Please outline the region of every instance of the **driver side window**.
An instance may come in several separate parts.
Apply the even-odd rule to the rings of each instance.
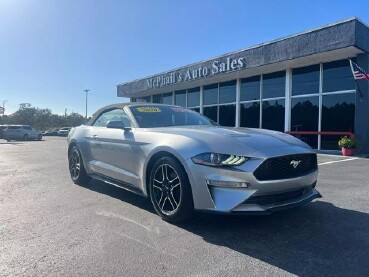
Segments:
[[[100,114],[100,115],[93,124],[93,126],[100,127],[105,127],[109,120],[110,121],[114,120],[115,121],[122,121],[124,122],[126,126],[131,126],[131,123],[128,116],[123,109],[112,109]]]

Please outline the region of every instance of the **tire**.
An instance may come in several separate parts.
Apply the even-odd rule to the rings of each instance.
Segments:
[[[188,178],[181,164],[175,159],[171,157],[162,157],[156,162],[151,170],[149,188],[151,201],[157,214],[164,220],[173,223],[179,223],[190,219],[194,213],[192,192]]]
[[[81,185],[87,185],[91,179],[86,173],[81,154],[77,146],[75,144],[70,150],[68,156],[69,170],[72,181],[76,184]]]
[[[25,141],[28,141],[28,134],[25,134],[23,137],[24,142]]]
[[[42,135],[39,135],[38,137],[38,141],[41,141],[42,139]]]

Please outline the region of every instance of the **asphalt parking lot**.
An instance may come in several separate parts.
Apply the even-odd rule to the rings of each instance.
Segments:
[[[0,140],[0,276],[293,276],[369,276],[369,159],[324,155],[319,155],[320,172],[317,188],[324,197],[306,206],[265,216],[224,216],[209,214],[198,214],[193,221],[180,226],[171,225],[161,220],[155,213],[149,200],[97,181],[93,181],[84,187],[74,185],[69,177],[66,153],[66,138],[48,137],[41,142],[11,142]]]

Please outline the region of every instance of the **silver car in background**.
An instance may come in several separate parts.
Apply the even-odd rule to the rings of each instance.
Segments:
[[[69,169],[72,180],[78,184],[86,184],[92,177],[150,198],[157,213],[165,220],[172,222],[179,222],[189,219],[195,210],[199,210],[232,214],[268,214],[275,211],[305,204],[321,196],[315,188],[318,174],[317,159],[316,153],[306,144],[292,136],[274,131],[259,129],[235,128],[218,126],[202,115],[189,109],[175,106],[139,103],[126,103],[106,106],[95,113],[87,124],[72,129],[68,137],[68,151]]]
[[[3,131],[3,135],[4,139],[8,141],[13,140],[25,140],[23,141],[32,140],[41,140],[42,138],[42,133],[31,126],[29,125],[8,125],[6,129]]]

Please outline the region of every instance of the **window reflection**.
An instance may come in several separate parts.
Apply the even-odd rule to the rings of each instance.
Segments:
[[[318,64],[319,65],[314,65],[306,67],[300,68],[296,68],[292,70],[292,95],[299,95],[319,93],[319,81],[320,69],[320,65]]]
[[[284,71],[279,71],[281,72],[277,72],[269,74],[263,75],[263,99],[269,98],[280,97],[284,97],[285,95],[285,80],[286,72]]]
[[[200,106],[200,89],[198,86],[197,88],[193,88],[188,90],[187,97],[187,106],[189,107]]]
[[[162,100],[163,104],[167,104],[172,105],[173,103],[173,95],[170,91],[170,93],[167,93],[163,94],[163,98]]]
[[[218,115],[217,117],[218,111],[218,106],[214,106],[210,107],[204,107],[203,110],[203,114],[207,117],[214,121],[214,122],[218,122]]]
[[[327,95],[323,96],[322,103],[322,131],[347,131],[354,132],[355,110],[355,93],[349,93],[347,94],[343,94]],[[337,142],[340,137],[328,136],[322,136],[322,145],[321,143],[323,149],[337,149]]]
[[[279,131],[283,132],[284,130],[285,108],[285,106],[284,99],[280,99],[278,100],[263,101],[262,104],[262,128],[267,129]]]
[[[158,94],[160,95],[153,95],[153,103],[162,103],[163,99],[162,101],[162,94]]]
[[[229,103],[236,102],[236,80],[232,81],[220,83],[219,88],[219,103]]]
[[[223,126],[235,127],[235,121],[236,109],[236,105],[234,104],[230,105],[225,105],[219,106],[219,123],[222,127]]]
[[[245,78],[241,80],[241,95],[240,97],[241,101],[255,100],[259,100],[260,98],[260,76],[253,76],[255,77]]]
[[[253,102],[249,103],[245,103],[241,104],[240,111],[241,112],[240,117],[240,126],[243,127],[255,128],[259,128],[260,124],[260,102]]]
[[[203,98],[204,104],[204,105],[217,104],[218,104],[218,84],[211,84],[213,85],[204,86]]]
[[[355,89],[355,82],[353,77],[348,59],[346,60],[336,61],[324,64],[323,65],[323,92],[330,92],[342,90],[350,90]]]
[[[186,90],[181,90],[179,91],[175,91],[175,105],[180,105],[178,106],[186,107]]]
[[[291,131],[318,131],[319,111],[319,100],[318,96],[314,97],[291,98]],[[318,146],[318,135],[295,135],[300,139],[310,145],[311,147],[316,149]]]

